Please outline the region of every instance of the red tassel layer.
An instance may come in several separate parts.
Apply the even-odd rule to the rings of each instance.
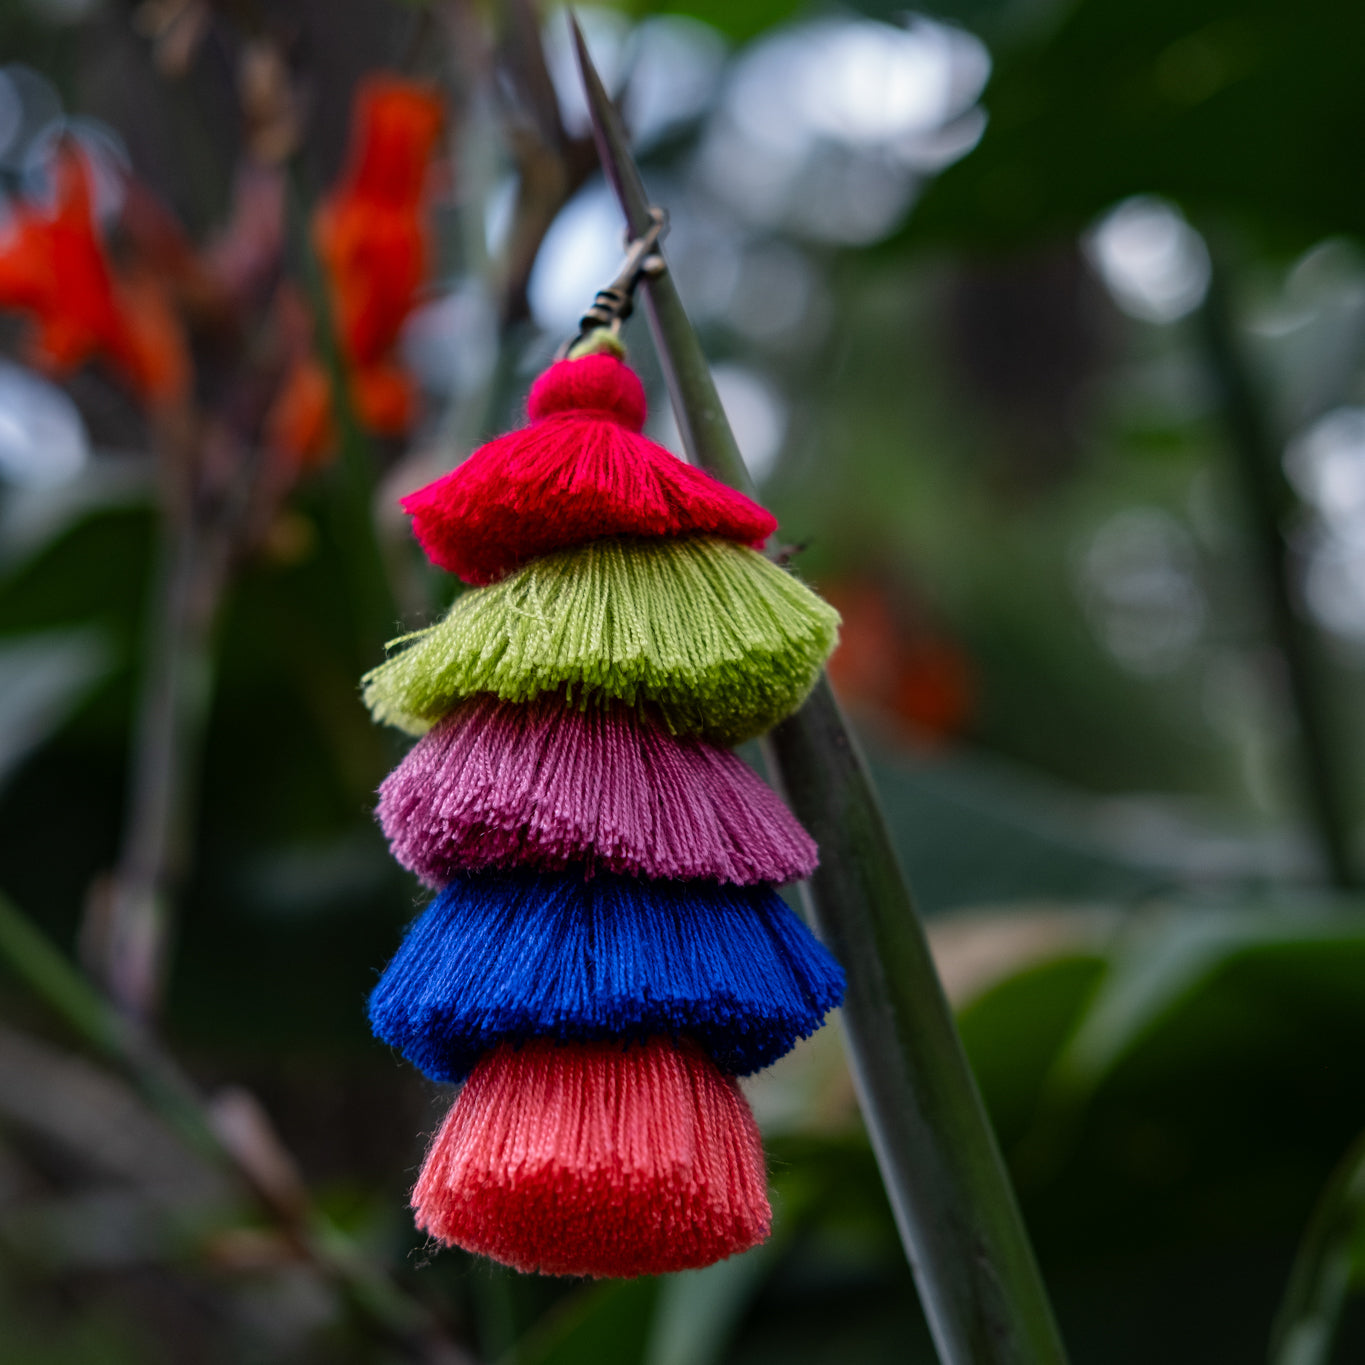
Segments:
[[[530,1273],[627,1277],[701,1267],[747,1249],[767,1238],[771,1222],[762,1149],[755,1121],[734,1080],[726,1077],[691,1043],[657,1039],[627,1048],[617,1043],[557,1044],[541,1039],[517,1048],[506,1044],[480,1061],[435,1138],[412,1196],[418,1225],[437,1238]]]
[[[640,433],[646,413],[644,389],[632,371],[612,355],[596,354],[555,364],[536,381],[527,404],[531,425],[488,442],[449,474],[404,498],[402,506],[412,516],[414,532],[432,562],[469,582],[483,585],[501,578],[526,561],[560,548],[615,535],[658,536],[707,535],[761,547],[776,528],[776,518],[751,500],[676,457]]]

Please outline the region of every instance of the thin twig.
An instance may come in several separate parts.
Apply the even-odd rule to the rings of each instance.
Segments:
[[[148,1019],[157,1014],[163,994],[175,899],[189,867],[198,789],[198,772],[211,701],[214,669],[213,637],[232,563],[250,526],[261,463],[260,452],[242,451],[234,477],[218,497],[208,496],[199,483],[202,438],[186,437],[187,419],[163,442],[161,531],[134,734],[128,806],[119,860],[112,877],[95,888],[88,902],[81,935],[82,956],[116,1003],[135,1018]]]
[[[518,362],[532,333],[528,295],[530,277],[546,235],[564,206],[590,176],[597,163],[592,138],[572,136],[564,126],[543,46],[538,12],[533,0],[513,0],[499,9],[496,41],[490,44],[478,6],[471,0],[441,0],[440,9],[448,37],[457,84],[468,104],[477,104],[480,93],[489,94],[501,120],[502,139],[513,160],[517,183],[512,222],[498,260],[482,260],[498,318],[494,362],[481,392],[452,410],[444,425],[444,442],[461,455],[499,419],[519,385]],[[467,239],[483,243],[485,205],[467,195]]]
[[[542,44],[539,12],[532,0],[508,0],[503,10],[499,58],[523,118],[515,118],[513,109],[505,107],[505,130],[516,164],[518,185],[513,222],[497,277],[503,333],[530,318],[528,291],[531,274],[545,236],[562,208],[585,183],[597,164],[592,138],[571,135],[565,127]]]

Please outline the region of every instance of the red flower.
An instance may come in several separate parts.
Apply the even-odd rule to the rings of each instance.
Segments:
[[[0,240],[0,306],[28,313],[35,323],[31,344],[35,363],[56,374],[69,373],[96,356],[105,359],[146,404],[162,404],[182,396],[189,383],[189,366],[182,334],[158,281],[149,275],[118,281],[112,272],[95,226],[89,170],[79,151],[69,147],[60,152],[54,164],[55,203],[50,211],[21,203]]]
[[[442,103],[429,89],[394,77],[371,77],[360,90],[355,107],[348,164],[340,183],[318,210],[314,224],[315,242],[328,274],[336,327],[351,370],[353,400],[363,423],[387,435],[401,432],[410,424],[414,399],[411,381],[396,365],[393,352],[401,327],[429,270],[430,246],[425,210],[428,168],[443,121]]]

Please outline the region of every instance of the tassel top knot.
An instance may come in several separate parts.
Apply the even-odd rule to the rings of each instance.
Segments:
[[[580,413],[612,421],[635,432],[642,430],[648,412],[643,384],[630,368],[613,355],[598,353],[555,363],[534,382],[528,398],[528,414],[533,422],[568,413]]]

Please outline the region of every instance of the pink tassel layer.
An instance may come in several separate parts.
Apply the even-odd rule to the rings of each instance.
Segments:
[[[737,1087],[691,1043],[656,1040],[626,1048],[617,1043],[555,1044],[542,1039],[496,1049],[477,1066],[433,1142],[412,1197],[418,1225],[439,1239],[531,1273],[625,1277],[664,1273],[707,1265],[752,1247],[768,1235],[771,1219],[758,1126]]]
[[[623,707],[574,709],[555,696],[515,705],[482,694],[461,704],[420,740],[380,787],[377,815],[397,860],[432,886],[444,886],[463,870],[521,866],[550,871],[581,863],[589,868],[658,879],[780,884],[808,876],[817,864],[816,846],[775,794],[736,755],[697,739],[678,738]]]

